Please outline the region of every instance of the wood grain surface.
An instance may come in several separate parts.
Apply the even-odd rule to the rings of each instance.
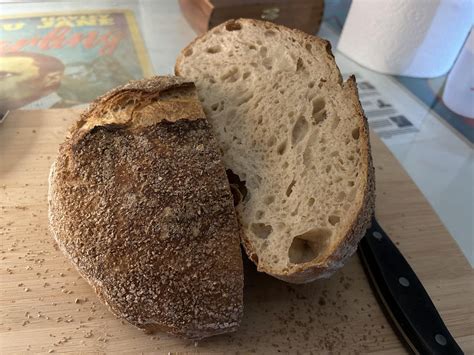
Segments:
[[[406,351],[384,315],[369,285],[357,256],[331,278],[305,285],[291,285],[256,272],[252,264],[246,263],[245,312],[241,328],[236,333],[209,338],[196,344],[160,333],[149,335],[114,317],[97,299],[92,290],[57,249],[48,231],[47,206],[48,171],[68,127],[78,116],[78,111],[65,110],[23,111],[13,112],[0,127],[0,236],[1,240],[0,291],[0,354],[35,353],[138,353],[143,352],[170,353],[284,353],[371,352],[402,353]],[[466,353],[474,353],[474,274],[458,247],[420,192],[380,140],[373,135],[372,140],[377,182],[376,217],[411,264],[428,291],[448,327]]]

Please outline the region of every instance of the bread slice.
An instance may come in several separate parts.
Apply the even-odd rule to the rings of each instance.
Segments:
[[[183,50],[176,61],[175,73],[195,82],[205,111],[224,153],[224,165],[245,182],[247,195],[237,207],[244,233],[243,244],[249,256],[258,266],[259,270],[289,282],[302,283],[329,276],[337,270],[354,251],[369,225],[374,208],[374,173],[371,159],[368,127],[358,97],[355,78],[351,77],[344,83],[332,54],[329,42],[302,32],[262,21],[240,19],[226,22],[198,38]]]
[[[60,248],[114,314],[147,331],[161,330],[187,338],[196,339],[235,330],[239,324],[243,309],[243,275],[238,222],[218,146],[203,112],[193,83],[174,77],[156,77],[146,80],[132,82],[108,93],[94,102],[82,116],[60,148],[58,157],[51,169],[49,196],[49,216],[52,233]]]

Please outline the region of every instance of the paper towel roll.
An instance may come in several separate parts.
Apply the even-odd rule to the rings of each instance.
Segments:
[[[442,98],[447,107],[458,114],[469,118],[474,119],[474,70],[473,66],[474,60],[474,30],[471,30],[470,34],[461,52],[447,78]]]
[[[471,27],[473,19],[473,0],[353,0],[352,4],[339,41],[338,48],[341,52],[365,67],[384,73],[417,77],[435,77],[445,74],[452,66],[462,46]]]

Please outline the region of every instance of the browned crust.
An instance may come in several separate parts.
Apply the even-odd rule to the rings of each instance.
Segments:
[[[365,180],[364,195],[358,212],[350,225],[346,226],[345,237],[332,247],[332,251],[325,260],[319,260],[294,266],[286,273],[277,274],[258,263],[258,255],[247,236],[242,232],[242,243],[250,259],[257,265],[258,269],[284,281],[295,283],[303,283],[312,281],[316,279],[328,277],[341,267],[345,261],[356,251],[358,243],[364,235],[366,230],[370,225],[372,216],[374,212],[375,194],[375,179],[370,147],[368,124],[359,100],[355,77],[351,76],[344,84],[339,70],[336,66],[330,43],[323,39],[308,34],[302,31],[285,27],[268,22],[250,19],[240,19],[236,20],[230,20],[216,27],[207,33],[197,38],[182,50],[176,61],[175,70],[176,75],[180,75],[180,68],[185,52],[192,49],[195,42],[206,36],[212,35],[212,32],[220,29],[228,24],[233,24],[237,22],[252,24],[268,29],[287,30],[303,40],[318,46],[324,46],[328,54],[328,60],[332,61],[339,77],[339,83],[351,98],[360,126],[361,155],[365,160],[364,169]]]
[[[193,107],[199,104],[193,84],[180,79],[165,77],[156,77],[149,80],[134,82],[114,90],[95,101],[71,131],[70,135],[60,147],[58,157],[51,169],[49,195],[49,217],[52,234],[60,248],[114,314],[147,331],[160,330],[191,339],[196,339],[236,330],[240,322],[243,309],[243,276],[238,224],[229,187],[217,144],[201,109],[193,111]],[[120,114],[117,122],[108,119],[105,124],[100,119],[110,111]],[[189,102],[190,111],[183,112],[181,102]],[[184,118],[167,120],[165,114]],[[132,118],[127,120],[123,112],[132,113]],[[151,97],[148,107],[142,103]]]
[[[193,120],[206,117],[196,96],[194,84],[184,79],[172,76],[156,76],[145,80],[131,81],[108,92],[95,100],[81,116],[71,131],[77,132],[80,137],[97,126],[102,126],[111,124],[116,125],[120,124],[135,127],[143,127],[164,121],[171,122],[184,119]]]

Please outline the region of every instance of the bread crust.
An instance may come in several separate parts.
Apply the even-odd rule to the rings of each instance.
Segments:
[[[282,280],[293,283],[305,283],[321,278],[327,278],[343,265],[346,260],[356,251],[358,243],[364,235],[366,230],[370,225],[374,211],[375,195],[375,177],[370,148],[368,124],[359,100],[355,77],[351,76],[344,84],[338,68],[334,65],[337,71],[339,83],[350,98],[349,104],[353,106],[356,113],[360,129],[361,152],[363,180],[364,184],[362,198],[354,202],[358,204],[357,211],[349,223],[344,226],[344,237],[334,244],[325,259],[320,259],[292,266],[287,272],[276,273],[265,265],[259,264],[258,255],[249,238],[243,230],[242,234],[242,243],[248,256],[257,266],[258,270],[269,274]],[[175,68],[176,75],[181,75],[181,67],[187,52],[192,51],[195,43],[229,25],[233,26],[237,23],[259,27],[263,30],[274,29],[290,32],[295,39],[317,46],[323,46],[331,59],[334,63],[334,57],[329,42],[296,29],[291,29],[268,22],[250,19],[239,19],[237,20],[229,20],[197,38],[182,50],[176,61]]]
[[[133,82],[118,88],[97,99],[74,126],[59,150],[59,154],[51,169],[49,183],[49,212],[50,230],[59,247],[115,315],[146,331],[165,331],[185,338],[196,339],[236,330],[241,320],[243,309],[243,275],[238,223],[228,182],[220,158],[219,150],[196,95],[194,84],[183,79],[170,77],[155,77],[150,79]]]

